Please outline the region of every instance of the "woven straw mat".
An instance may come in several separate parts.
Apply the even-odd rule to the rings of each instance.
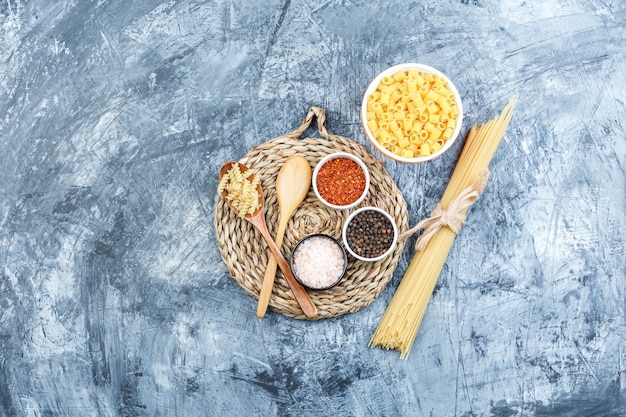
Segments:
[[[297,242],[305,236],[315,233],[325,233],[341,241],[342,226],[348,215],[359,207],[374,206],[385,210],[394,217],[400,233],[408,229],[408,216],[406,202],[393,180],[384,169],[382,162],[376,159],[362,146],[346,138],[333,135],[326,130],[324,110],[312,107],[299,128],[293,132],[273,139],[254,148],[239,161],[260,177],[265,199],[265,216],[269,232],[273,237],[279,222],[279,213],[275,189],[276,177],[284,162],[294,154],[301,154],[308,160],[312,168],[326,155],[341,151],[353,154],[362,159],[369,169],[371,184],[366,200],[353,210],[332,210],[317,200],[312,188],[303,202],[290,219],[281,249],[287,260]],[[252,224],[236,216],[220,195],[216,205],[214,222],[219,249],[230,273],[246,292],[258,299],[268,258],[271,254],[260,233]],[[348,313],[353,313],[371,304],[390,280],[401,256],[405,244],[404,240],[399,239],[394,251],[384,259],[376,262],[359,261],[349,256],[349,264],[345,275],[340,284],[328,290],[308,292],[319,312],[316,319],[336,317]],[[268,307],[275,312],[297,319],[306,319],[295,299],[280,269],[278,269]],[[321,138],[298,139],[310,124],[315,116]]]

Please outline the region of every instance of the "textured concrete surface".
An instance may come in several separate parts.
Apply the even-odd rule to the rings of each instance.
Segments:
[[[626,416],[626,320],[625,193],[626,9],[623,1],[441,0],[430,2],[299,1],[88,1],[0,0],[0,416],[239,416],[256,415],[315,416]],[[366,347],[412,255],[407,249],[391,284],[371,306],[355,314],[312,324],[272,314],[261,320],[255,318],[256,303],[230,277],[219,255],[212,225],[217,169],[223,161],[239,158],[253,146],[295,128],[312,104],[326,108],[329,130],[368,146],[357,116],[362,93],[378,71],[394,64],[414,61],[434,66],[450,76],[463,96],[467,125],[488,121],[516,93],[521,99],[509,130],[491,165],[492,177],[484,195],[470,211],[468,223],[455,242],[408,361],[400,361],[396,353]],[[386,163],[409,204],[412,225],[425,216],[440,198],[462,145],[458,143],[449,154],[420,166]]]

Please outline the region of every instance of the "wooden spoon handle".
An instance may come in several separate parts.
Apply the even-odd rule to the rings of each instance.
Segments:
[[[272,291],[277,269],[277,262],[275,256],[270,256],[266,268],[259,296],[256,314],[259,318],[264,317],[267,309]],[[279,224],[275,239],[276,246],[280,248],[282,244],[285,231],[284,223],[281,221]]]
[[[288,284],[292,291],[296,300],[307,318],[314,318],[317,314],[317,309],[315,305],[304,288],[296,281],[287,262],[281,253],[280,250],[270,235],[264,221],[256,217],[249,218],[247,219],[258,228],[264,238],[276,260],[279,267],[283,273],[286,279]]]

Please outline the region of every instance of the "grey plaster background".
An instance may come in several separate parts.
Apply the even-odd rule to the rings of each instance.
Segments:
[[[626,318],[625,195],[626,5],[621,1],[579,0],[440,0],[428,2],[301,1],[81,0],[74,1],[0,0],[0,416],[319,416],[626,416]],[[516,114],[491,166],[492,176],[485,194],[471,210],[468,223],[455,242],[408,361],[400,361],[396,353],[366,347],[412,255],[408,248],[392,282],[371,306],[355,314],[321,322],[294,321],[272,313],[262,320],[254,318],[256,303],[230,277],[218,253],[212,224],[217,168],[227,159],[236,159],[258,144],[295,128],[312,104],[326,108],[329,130],[368,146],[357,115],[362,93],[375,74],[388,66],[415,60],[446,72],[460,90],[466,110],[466,126],[487,121],[515,94],[521,95]],[[412,225],[425,216],[440,198],[461,148],[460,142],[447,155],[419,167],[386,162],[409,204]]]

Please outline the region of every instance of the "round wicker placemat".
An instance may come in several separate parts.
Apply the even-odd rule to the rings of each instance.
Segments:
[[[289,221],[282,248],[284,256],[288,259],[292,249],[301,238],[313,233],[325,233],[340,240],[343,222],[352,211],[364,206],[374,206],[385,210],[394,217],[400,234],[408,228],[408,216],[406,202],[393,180],[384,169],[382,162],[376,159],[362,146],[346,138],[330,134],[326,128],[324,110],[312,106],[298,130],[276,138],[255,147],[239,161],[249,167],[260,177],[265,199],[265,215],[268,229],[273,236],[280,219],[275,189],[276,177],[284,162],[294,154],[301,154],[308,160],[312,168],[326,155],[340,151],[351,153],[362,159],[369,169],[371,182],[369,193],[364,202],[352,210],[339,211],[328,208],[318,201],[311,188],[308,195]],[[270,254],[260,233],[247,221],[236,216],[220,196],[216,205],[214,222],[219,249],[231,275],[249,294],[258,299],[265,270]],[[399,239],[394,251],[383,260],[375,262],[363,262],[350,257],[347,271],[340,284],[329,290],[308,292],[316,306],[319,314],[315,319],[328,318],[356,312],[372,303],[390,280],[404,250],[405,240]],[[282,273],[278,270],[269,304],[270,310],[297,319],[306,319],[295,299]],[[298,139],[316,117],[321,138]]]

